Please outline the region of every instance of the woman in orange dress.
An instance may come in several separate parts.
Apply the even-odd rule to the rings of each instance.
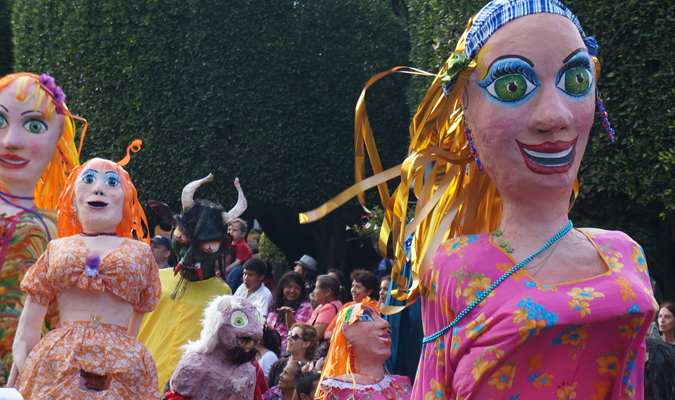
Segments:
[[[4,386],[12,364],[12,344],[25,298],[18,287],[27,270],[45,250],[48,242],[56,236],[57,215],[55,210],[58,198],[70,171],[79,164],[78,154],[74,143],[75,127],[73,119],[65,105],[65,95],[50,76],[21,72],[0,77],[0,340],[0,386]],[[53,303],[47,313],[45,332],[54,327],[59,314]]]
[[[145,216],[138,202],[136,191],[128,175],[119,165],[107,160],[93,159],[72,171],[59,202],[60,217],[58,227],[59,239],[50,242],[44,254],[28,272],[20,287],[27,297],[14,345],[14,359],[19,375],[17,388],[26,399],[96,399],[159,398],[156,367],[152,356],[136,337],[144,313],[154,310],[161,293],[158,270],[149,246],[133,237],[143,237],[142,224]],[[40,322],[52,298],[57,299],[61,314],[61,326],[40,340]]]

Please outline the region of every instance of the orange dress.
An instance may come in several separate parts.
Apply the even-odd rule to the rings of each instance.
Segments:
[[[18,382],[18,390],[27,400],[50,399],[159,399],[156,365],[149,351],[134,337],[127,335],[127,327],[95,322],[67,322],[44,337],[30,353]],[[158,302],[161,292],[158,270],[150,249],[145,243],[128,239],[102,259],[96,269],[84,268],[92,255],[79,236],[71,236],[50,242],[44,254],[28,271],[20,286],[32,302],[46,306],[64,290],[76,286],[86,291],[100,293],[107,290],[132,304],[135,312],[142,313],[152,311]],[[107,377],[106,389],[98,392],[80,389],[80,371]]]

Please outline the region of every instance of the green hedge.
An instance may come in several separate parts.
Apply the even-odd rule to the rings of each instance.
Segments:
[[[217,183],[203,187],[197,195],[220,201],[227,206],[236,202],[236,192],[231,182],[237,175],[249,200],[249,212],[257,216],[286,206],[300,212],[317,206],[353,183],[353,135],[354,107],[366,79],[381,70],[405,63],[409,47],[406,29],[385,3],[368,0],[312,1],[248,0],[229,2],[210,0],[68,0],[22,0],[15,5],[16,68],[50,72],[71,98],[70,109],[90,121],[83,159],[98,156],[120,159],[127,144],[137,138],[145,140],[143,150],[132,158],[128,168],[139,189],[141,200],[158,199],[177,207],[181,189],[187,182],[213,171]],[[390,79],[374,88],[370,106],[372,122],[378,127],[379,144],[386,166],[393,166],[403,158],[407,144],[406,78]],[[50,18],[44,18],[39,10],[50,10]],[[39,48],[34,45],[36,38],[44,38]]]
[[[12,7],[12,0],[0,0],[0,76],[7,75],[13,71],[14,58],[13,54],[12,27],[11,23]]]
[[[675,192],[675,128],[675,70],[675,6],[669,1],[591,1],[572,0],[564,2],[578,17],[587,34],[598,39],[602,71],[598,85],[617,137],[613,143],[609,141],[597,114],[580,173],[581,192],[573,211],[573,218],[578,222],[611,229],[625,229],[645,245],[651,270],[662,285],[675,288]],[[412,50],[410,58],[413,65],[436,73],[454,47],[470,17],[484,5],[485,1],[408,0]],[[410,103],[414,110],[429,84],[429,79],[413,78],[409,93]],[[675,299],[675,289],[668,289],[668,296]]]

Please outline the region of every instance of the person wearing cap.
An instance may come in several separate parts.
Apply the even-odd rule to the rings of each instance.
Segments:
[[[163,269],[169,267],[169,260],[171,256],[171,243],[170,239],[161,235],[157,235],[151,239],[151,250],[153,254],[155,260],[160,269]]]
[[[310,293],[314,290],[315,282],[317,274],[317,262],[314,258],[306,254],[301,257],[301,259],[295,262],[294,271],[302,275],[305,282],[305,286],[308,290],[308,293]]]

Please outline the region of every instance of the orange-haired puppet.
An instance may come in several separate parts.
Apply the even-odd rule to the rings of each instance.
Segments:
[[[143,238],[142,224],[145,218],[133,184],[120,164],[96,158],[73,170],[59,201],[59,238],[50,242],[44,254],[29,270],[20,287],[28,296],[20,321],[14,346],[14,366],[18,372],[17,388],[24,397],[34,400],[53,398],[77,399],[82,398],[146,399],[159,398],[156,367],[151,354],[136,337],[143,315],[155,308],[161,292],[158,269],[148,244],[134,238]],[[40,321],[46,310],[46,305],[56,297],[61,313],[61,325],[40,340]]]
[[[65,94],[49,75],[43,74],[39,76],[31,73],[14,73],[0,78],[0,319],[0,386],[4,386],[12,364],[12,345],[25,298],[19,290],[19,285],[26,271],[45,250],[49,240],[56,237],[56,205],[66,180],[73,168],[79,164],[78,152],[74,144],[75,128],[74,119],[82,119],[71,115],[65,104]],[[45,333],[54,327],[59,315],[54,303],[48,310],[44,328]],[[86,129],[86,122],[81,137]]]
[[[376,302],[367,297],[361,302],[345,308],[338,315],[336,325],[318,389],[317,398],[324,400],[339,400],[344,399],[363,400],[367,399],[374,400],[409,400],[412,387],[408,377],[385,374],[384,361],[391,356],[391,340],[388,332],[391,325],[380,316],[380,310]]]

